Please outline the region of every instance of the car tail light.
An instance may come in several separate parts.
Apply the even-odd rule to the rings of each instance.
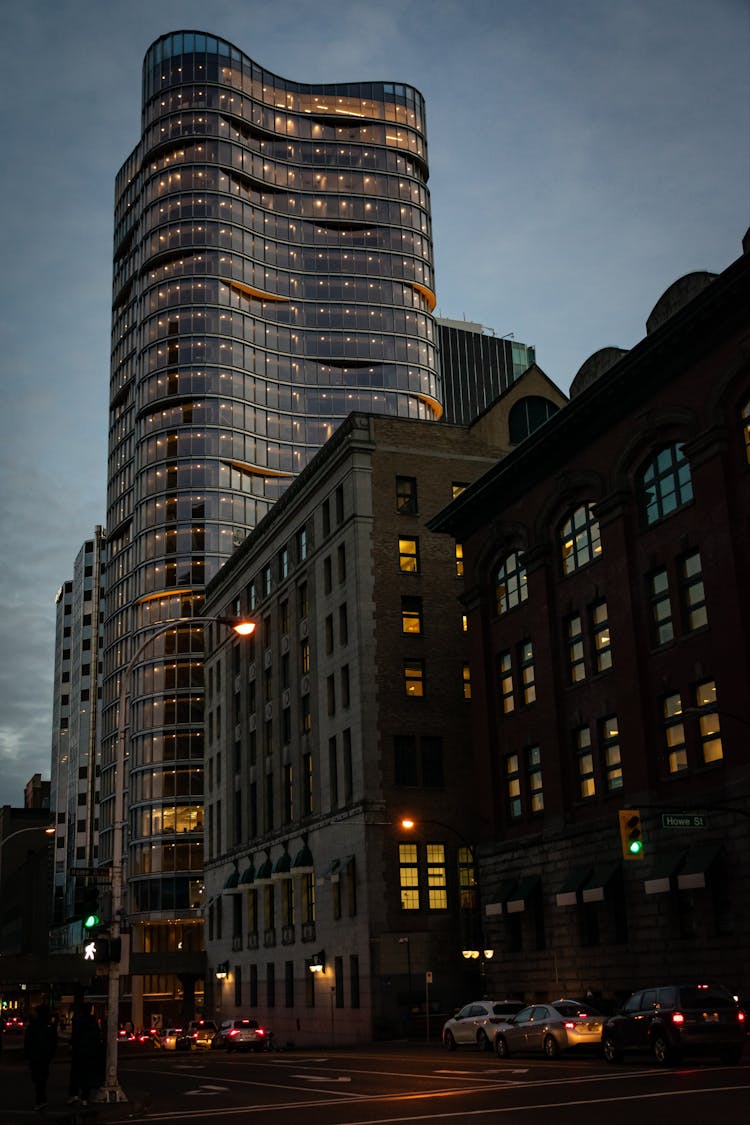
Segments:
[[[678,1025],[684,1024],[685,1020],[684,1014],[678,1011],[673,1013],[671,1019],[673,1024]]]
[[[236,1037],[239,1033],[237,1029],[232,1029],[229,1033],[229,1037]]]
[[[564,1026],[565,1030],[574,1030],[577,1026],[576,1021],[568,1020],[570,1021],[565,1021]]]
[[[257,1028],[259,1029],[256,1029],[256,1034],[261,1037],[265,1035],[265,1030],[261,1028]]]
[[[743,1023],[745,1022],[745,1013],[742,1009],[737,1012],[737,1016],[738,1022]]]

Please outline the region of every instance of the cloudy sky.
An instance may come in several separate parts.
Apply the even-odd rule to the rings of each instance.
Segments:
[[[538,363],[565,390],[586,357],[603,345],[631,346],[642,337],[647,313],[670,282],[695,268],[719,272],[738,256],[750,218],[750,21],[748,0],[568,0],[287,0],[274,4],[252,0],[2,0],[0,213],[1,224],[0,589],[0,804],[22,805],[24,784],[35,771],[49,777],[54,598],[84,540],[104,521],[113,187],[115,173],[140,136],[140,68],[148,44],[166,31],[189,28],[221,35],[277,75],[303,82],[394,81],[415,85],[426,97],[439,315],[475,321],[537,347]]]

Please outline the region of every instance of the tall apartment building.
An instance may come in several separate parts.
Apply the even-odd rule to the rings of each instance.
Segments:
[[[487,937],[499,952],[488,969],[493,994],[520,987],[530,1000],[592,992],[611,1005],[634,988],[682,979],[722,981],[747,996],[750,883],[749,727],[750,629],[747,577],[750,564],[750,234],[740,257],[718,276],[695,273],[672,284],[648,316],[646,336],[629,351],[606,347],[589,358],[572,382],[570,404],[463,493],[429,525],[463,541],[473,686],[472,739],[485,770],[476,786],[491,797],[492,836],[478,852]],[[636,815],[642,850],[633,858],[627,847],[628,822]]]
[[[419,1010],[425,1032],[425,974],[432,973],[428,1005],[433,1014],[450,1010],[483,985],[475,962],[464,959],[462,949],[482,950],[473,862],[473,844],[484,835],[474,742],[470,734],[471,679],[461,605],[461,546],[426,531],[427,520],[509,447],[509,420],[525,398],[540,395],[559,408],[566,399],[539,371],[531,370],[470,428],[352,414],[208,587],[206,608],[212,615],[252,615],[258,626],[251,640],[233,637],[224,626],[211,626],[207,677],[206,904],[208,965],[206,1015],[223,1019],[252,1010],[270,1023],[278,1043],[352,1042],[414,1029],[411,1013]],[[416,822],[410,831],[400,825],[407,814]]]
[[[156,637],[129,678],[129,752],[126,765],[126,902],[141,989],[146,976],[171,998],[201,976],[204,757],[203,710],[204,630],[189,620],[203,613],[205,586],[352,409],[430,421],[441,417],[442,401],[432,311],[435,305],[424,101],[415,88],[395,82],[304,85],[270,74],[232,45],[209,35],[186,31],[162,36],[149,48],[143,65],[142,137],[117,176],[116,188],[107,520],[108,542],[103,703],[100,858],[108,862],[115,853],[116,742],[120,677],[151,630],[173,620],[175,628]],[[176,929],[185,960],[179,969],[167,951]]]
[[[59,588],[56,599],[56,620],[50,800],[56,819],[53,881],[52,922],[54,929],[53,948],[65,948],[81,941],[80,925],[75,922],[82,884],[75,876],[75,868],[95,865],[98,858],[99,753],[98,748],[101,673],[102,619],[102,596],[106,565],[106,537],[102,528],[97,526],[92,537],[83,544],[75,560],[72,577]]]

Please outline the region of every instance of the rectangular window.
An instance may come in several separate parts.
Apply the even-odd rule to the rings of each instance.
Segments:
[[[329,738],[328,747],[329,781],[329,787],[330,806],[333,811],[338,807],[339,801],[338,765],[337,746],[336,735]]]
[[[340,673],[341,705],[344,709],[350,707],[350,676],[349,665],[347,664],[342,666]]]
[[[331,528],[330,511],[330,506],[329,499],[326,498],[322,504],[322,528],[324,536],[329,536]]]
[[[307,816],[311,815],[313,810],[313,759],[311,753],[307,752],[302,755],[302,815]]]
[[[281,884],[281,896],[282,926],[286,928],[292,927],[295,921],[294,906],[294,878],[284,878]]]
[[[708,625],[707,610],[700,552],[696,550],[682,558],[681,568],[682,590],[688,630],[693,631]]]
[[[298,563],[306,560],[308,551],[307,532],[306,528],[302,527],[297,531],[296,538],[296,554]]]
[[[283,819],[282,823],[288,824],[292,821],[294,808],[293,803],[293,776],[291,764],[288,763],[281,766],[282,777],[281,781],[282,789],[283,813]]]
[[[266,984],[266,993],[267,1007],[272,1008],[276,1005],[275,973],[275,964],[270,961],[267,965]]]
[[[580,728],[573,732],[574,744],[576,759],[576,769],[578,785],[578,797],[582,800],[592,799],[596,794],[596,787],[593,756],[591,742],[591,735],[589,727],[585,726]]]
[[[334,985],[333,990],[335,997],[335,1002],[336,1008],[344,1008],[344,961],[342,956],[336,956],[334,960]]]
[[[352,1009],[358,1009],[360,1006],[360,984],[359,961],[359,956],[355,954],[350,956],[350,1005]]]
[[[402,787],[417,787],[419,783],[418,764],[415,735],[396,735],[394,739],[394,780],[396,785]]]
[[[344,517],[344,492],[343,485],[338,485],[335,491],[335,511],[337,524],[342,524]]]
[[[420,741],[420,754],[422,775],[421,783],[424,788],[444,788],[443,741],[440,736],[421,736]]]
[[[420,905],[418,856],[417,844],[399,844],[399,875],[401,898],[401,909],[406,910],[418,910]]]
[[[272,576],[271,565],[267,564],[263,569],[262,574],[262,580],[263,596],[266,597],[270,595],[272,583]]]
[[[311,668],[310,641],[305,637],[300,643],[300,673],[303,675],[309,674]]]
[[[428,909],[433,910],[447,910],[447,891],[445,853],[445,847],[441,844],[426,844],[427,872],[427,891]]]
[[[504,714],[510,714],[515,710],[514,689],[512,671],[512,658],[510,652],[504,652],[498,658],[498,677],[501,703]]]
[[[307,618],[309,612],[308,591],[307,583],[303,582],[298,585],[297,590],[297,612],[298,620],[301,621]]]
[[[473,849],[467,846],[463,846],[458,848],[458,870],[460,906],[462,910],[476,911],[478,904],[478,881]]]
[[[300,879],[301,905],[301,920],[303,924],[311,924],[315,922],[316,918],[315,885],[313,873],[307,873]]]
[[[517,819],[521,817],[522,813],[520,771],[518,754],[510,754],[505,757],[504,765],[505,769],[506,806],[509,819]]]
[[[528,706],[536,700],[534,655],[532,642],[528,640],[520,644],[518,653],[520,669],[522,697],[524,704]]]
[[[347,605],[345,601],[339,608],[339,643],[343,646],[348,645],[348,614]]]
[[[401,572],[410,573],[420,573],[419,548],[419,540],[416,538],[399,538],[398,542],[399,552],[399,564]]]
[[[342,732],[342,761],[344,780],[344,803],[349,804],[353,798],[353,770],[352,749],[351,730],[348,728]]]
[[[464,566],[463,545],[457,542],[455,545],[455,557],[456,575],[461,578],[464,574]]]
[[[250,970],[249,993],[249,1006],[251,1010],[257,1008],[259,995],[258,980],[258,969],[256,964],[250,964]]]
[[[312,720],[310,694],[302,695],[300,709],[300,726],[302,734],[309,733],[312,729]]]
[[[336,707],[335,676],[332,674],[327,677],[326,682],[327,714],[331,716],[335,715]]]
[[[282,581],[289,575],[289,554],[288,547],[284,546],[280,551],[278,557],[278,570],[279,580]]]
[[[606,599],[593,604],[590,611],[595,670],[600,673],[612,667],[612,655],[611,636],[608,618],[608,609]]]
[[[323,583],[324,593],[330,594],[332,589],[332,559],[330,555],[324,558],[323,563]]]
[[[234,967],[234,1004],[236,1008],[242,1008],[242,966],[237,963]]]
[[[424,696],[424,662],[419,660],[404,661],[404,683],[406,695],[411,698],[420,698]]]
[[[285,961],[285,1008],[293,1008],[295,1003],[294,994],[294,961]]]
[[[567,619],[567,637],[568,663],[571,684],[583,681],[586,675],[585,666],[582,622],[580,615],[574,614]]]
[[[668,575],[666,569],[661,568],[649,575],[647,581],[648,598],[650,609],[651,634],[653,645],[658,646],[664,644],[672,640],[674,636],[673,620]]]
[[[422,619],[422,597],[405,597],[401,597],[401,615],[402,633],[418,635],[422,633],[423,626]]]
[[[285,599],[279,603],[279,632],[281,636],[288,634],[289,630],[289,605],[288,600]]]
[[[347,572],[346,549],[345,544],[340,544],[337,549],[337,574],[339,584],[343,584],[346,580]]]
[[[600,720],[599,727],[599,739],[602,758],[606,790],[610,792],[616,791],[622,788],[623,784],[621,754],[619,739],[619,726],[617,717],[613,715]]]
[[[397,511],[404,514],[416,514],[418,510],[417,501],[417,483],[416,478],[403,476],[396,476],[396,503]]]
[[[467,701],[471,700],[471,673],[470,666],[467,662],[462,665],[462,675],[463,697]]]
[[[699,710],[699,728],[702,762],[707,765],[723,759],[723,749],[721,737],[719,716],[716,709],[717,705],[716,686],[714,681],[706,681],[695,686],[695,705]]]
[[[673,693],[663,699],[662,704],[666,751],[667,773],[672,774],[680,773],[687,770],[687,755],[682,703],[680,693]]]
[[[540,747],[534,746],[526,749],[526,763],[530,813],[535,814],[543,812],[544,806]]]

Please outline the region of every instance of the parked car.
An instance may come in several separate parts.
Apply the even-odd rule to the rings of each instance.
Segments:
[[[606,1017],[587,1004],[575,1000],[561,999],[551,1002],[527,1006],[495,1031],[494,1045],[497,1056],[505,1059],[510,1053],[542,1052],[547,1058],[556,1058],[561,1052],[574,1048],[601,1048],[602,1032]]]
[[[139,1046],[154,1047],[158,1047],[161,1045],[160,1040],[160,1034],[158,1029],[154,1028],[148,1029],[140,1029],[135,1032],[135,1041]]]
[[[523,1002],[512,1000],[481,1000],[467,1004],[445,1022],[442,1031],[442,1043],[447,1050],[455,1050],[458,1045],[471,1044],[476,1045],[483,1049],[491,1049],[496,1027],[506,1021],[524,1007]]]
[[[212,1020],[206,1020],[202,1019],[191,1023],[189,1031],[191,1037],[193,1049],[210,1049],[214,1038],[218,1030],[216,1023]]]
[[[729,990],[721,986],[699,984],[651,987],[633,993],[619,1012],[606,1021],[602,1037],[602,1045],[605,1058],[612,1063],[620,1061],[626,1051],[650,1051],[659,1065],[677,1064],[685,1053],[717,1054],[724,1063],[739,1063],[747,1036],[747,1023],[745,1013]]]
[[[23,1034],[25,1029],[25,1021],[22,1017],[16,1016],[6,1017],[5,1032],[7,1034]]]
[[[241,1050],[265,1051],[271,1048],[272,1032],[254,1019],[248,1017],[223,1021],[211,1043],[211,1047],[215,1049],[224,1048],[228,1051]]]

